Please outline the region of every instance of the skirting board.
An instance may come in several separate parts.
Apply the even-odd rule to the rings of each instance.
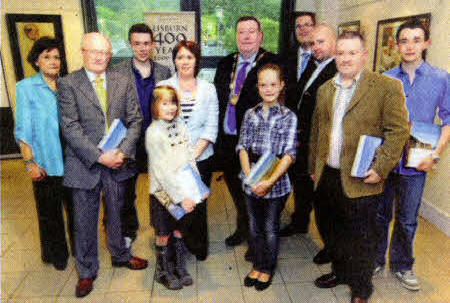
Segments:
[[[419,215],[436,226],[437,228],[443,232],[448,236],[450,236],[450,217],[446,214],[429,203],[424,200],[423,200],[419,211]]]

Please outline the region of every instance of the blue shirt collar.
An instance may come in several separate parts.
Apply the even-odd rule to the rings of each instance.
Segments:
[[[248,59],[247,60],[243,58],[241,54],[239,55],[238,64],[239,65],[245,62],[249,62],[251,64],[255,61],[257,54],[256,52],[255,54]]]
[[[33,85],[41,87],[43,87],[47,88],[56,95],[58,93],[54,91],[53,91],[43,77],[42,73],[40,71],[39,73],[32,77],[33,81]]]
[[[278,103],[269,108],[269,113],[275,113],[273,114],[281,113],[282,111],[282,109],[280,103]],[[264,102],[261,102],[256,105],[255,110],[257,112],[262,112],[263,108]]]
[[[416,68],[415,73],[417,75],[423,75],[426,71],[428,64],[424,59],[421,64]],[[399,74],[403,75],[407,75],[407,73],[403,68],[401,63],[399,66]]]

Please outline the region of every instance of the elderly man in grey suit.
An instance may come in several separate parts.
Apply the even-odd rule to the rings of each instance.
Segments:
[[[120,213],[124,200],[126,180],[130,178],[134,172],[128,168],[126,158],[134,158],[135,146],[140,134],[142,119],[135,93],[130,82],[119,74],[107,69],[112,53],[111,45],[109,39],[101,33],[88,33],[82,39],[82,50],[84,67],[59,80],[59,106],[61,118],[61,128],[67,143],[65,150],[65,168],[64,185],[72,188],[74,213],[75,257],[79,278],[76,288],[76,297],[83,297],[90,293],[99,268],[98,253],[98,221],[101,192],[104,191],[106,201],[108,244],[112,257],[112,267],[127,267],[134,270],[147,268],[147,261],[131,255],[122,235]],[[117,118],[122,120],[128,130],[126,136],[116,149],[105,152],[96,147],[107,131],[110,123]]]
[[[143,23],[131,25],[128,35],[130,45],[133,51],[133,57],[122,62],[113,68],[128,78],[138,99],[143,119],[140,136],[136,148],[136,164],[138,172],[143,173],[147,173],[147,156],[145,148],[145,132],[151,121],[151,104],[153,91],[157,83],[170,77],[171,73],[169,68],[152,60],[155,43],[153,33],[149,26]],[[136,239],[136,231],[139,227],[138,217],[135,205],[136,195],[136,185],[138,174],[136,174],[128,180],[125,202],[121,215],[122,221],[122,233],[128,244]]]

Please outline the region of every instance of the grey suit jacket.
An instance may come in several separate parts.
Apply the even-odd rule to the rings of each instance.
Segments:
[[[119,63],[113,67],[114,70],[122,74],[127,76],[132,84],[132,86],[137,95],[136,83],[132,67],[132,57],[131,59],[127,59]],[[156,62],[152,62],[153,74],[154,79],[155,77],[155,84],[163,80],[167,79],[171,77],[171,72],[169,68]]]
[[[100,165],[97,161],[101,154],[97,146],[104,135],[105,119],[101,106],[94,89],[88,78],[86,72],[83,68],[66,76],[59,80],[59,95],[58,93],[61,130],[66,141],[65,154],[65,168],[64,185],[70,187],[89,189],[93,188],[100,180]],[[136,94],[130,82],[119,73],[108,69],[106,73],[106,81],[108,97],[108,115],[111,122],[117,118],[121,119],[128,129],[126,137],[121,143],[119,147],[121,151],[133,158],[135,153],[136,143],[140,134],[142,119]],[[113,172],[118,181],[124,180],[136,173],[125,165],[120,169]]]

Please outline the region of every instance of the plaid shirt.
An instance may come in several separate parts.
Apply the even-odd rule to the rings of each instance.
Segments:
[[[295,114],[286,107],[278,104],[269,108],[269,113],[265,119],[262,103],[246,111],[241,129],[239,142],[235,149],[238,152],[243,149],[256,155],[261,156],[265,151],[269,150],[281,159],[284,155],[289,154],[295,159],[296,153],[296,141],[297,119]],[[281,197],[291,192],[291,184],[287,173],[286,172],[273,187],[271,191],[264,197],[265,199]],[[245,193],[251,196],[258,197],[252,192],[250,187],[244,184],[243,187]],[[243,171],[240,177],[244,177]]]

